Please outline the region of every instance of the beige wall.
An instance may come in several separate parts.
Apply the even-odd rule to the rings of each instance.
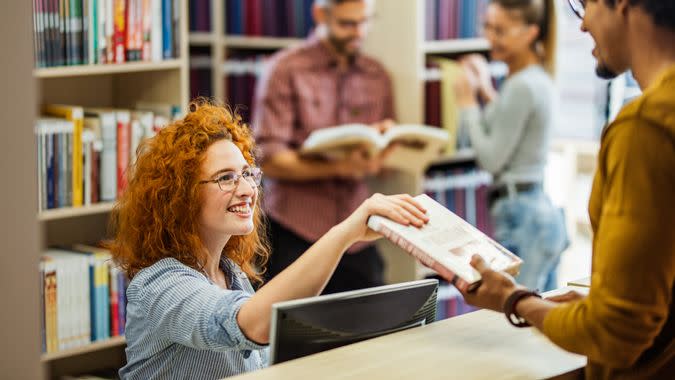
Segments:
[[[0,17],[0,74],[1,80],[0,95],[0,288],[1,293],[0,308],[0,379],[37,379],[41,377],[39,357],[38,280],[37,274],[39,238],[36,214],[36,187],[33,130],[33,123],[36,100],[36,91],[31,73],[33,65],[32,46],[31,0],[19,0],[4,4]]]

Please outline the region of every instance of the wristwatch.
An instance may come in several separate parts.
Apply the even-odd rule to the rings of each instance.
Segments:
[[[507,299],[504,304],[503,309],[507,319],[513,326],[521,328],[531,326],[526,320],[516,313],[516,307],[519,301],[525,298],[534,296],[532,297],[543,298],[537,292],[525,289],[520,289],[513,292]]]

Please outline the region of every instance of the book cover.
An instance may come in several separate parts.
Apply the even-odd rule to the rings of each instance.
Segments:
[[[493,270],[504,271],[514,275],[518,273],[522,260],[474,227],[423,193],[414,199],[427,209],[430,220],[423,228],[402,225],[380,216],[371,216],[368,221],[368,227],[378,232],[416,258],[426,266],[433,269],[446,278],[451,279],[458,277],[473,286],[477,285],[482,277],[470,264],[472,254],[479,254]]]

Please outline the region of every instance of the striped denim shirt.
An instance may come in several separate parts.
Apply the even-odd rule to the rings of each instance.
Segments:
[[[127,364],[119,372],[121,379],[217,379],[263,368],[268,362],[267,346],[256,344],[245,337],[237,324],[236,317],[240,308],[254,292],[249,280],[239,267],[228,259],[222,261],[221,268],[229,278],[230,290],[225,290],[210,281],[204,274],[189,267],[172,258],[166,258],[140,271],[132,280],[127,291],[128,300],[126,334],[127,346],[126,350]]]

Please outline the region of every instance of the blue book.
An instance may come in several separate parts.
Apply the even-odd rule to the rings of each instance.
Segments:
[[[242,35],[245,27],[244,22],[245,24],[244,7],[243,0],[230,0],[233,4],[233,11],[229,19],[232,24],[232,35]]]
[[[314,22],[312,12],[313,0],[304,0],[304,10],[305,14],[304,18],[305,22],[305,27],[303,35],[303,37],[307,36],[311,33],[314,28]]]
[[[119,272],[117,277],[118,277],[118,296],[119,315],[119,332],[122,337],[125,333],[126,315],[126,284],[125,275],[123,272]]]
[[[54,134],[46,134],[46,156],[47,188],[47,208],[50,209],[55,208],[55,182],[54,171],[55,167],[54,148]]]
[[[162,43],[163,59],[169,59],[173,58],[173,53],[172,12],[172,0],[162,0]]]
[[[294,37],[301,38],[305,36],[304,32],[305,34],[307,20],[305,19],[306,15],[304,7],[305,7],[305,0],[293,0],[294,14],[294,24],[293,33],[289,36]]]

